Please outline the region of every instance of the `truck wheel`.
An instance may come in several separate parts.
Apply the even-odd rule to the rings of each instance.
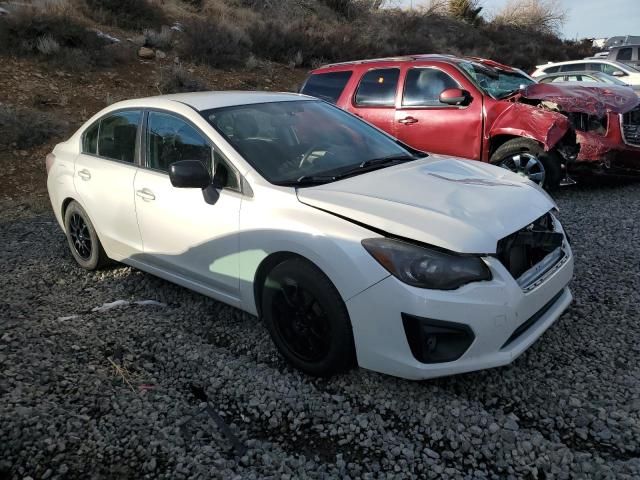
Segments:
[[[77,263],[83,268],[87,270],[95,270],[107,265],[110,261],[101,244],[96,231],[84,209],[77,202],[72,201],[68,206],[65,212],[64,219],[65,231],[68,243],[72,254]]]
[[[527,138],[515,138],[504,143],[495,151],[491,157],[490,162],[495,165],[505,168],[525,177],[540,185],[547,190],[553,190],[559,186],[561,179],[561,162],[557,153],[553,152],[545,152],[543,148],[535,141]]]
[[[345,304],[335,287],[322,271],[306,260],[296,257],[278,264],[267,276],[262,295],[262,317],[275,345],[281,353],[292,365],[308,374],[316,376],[327,376],[347,370],[355,364],[355,350],[351,325]]]

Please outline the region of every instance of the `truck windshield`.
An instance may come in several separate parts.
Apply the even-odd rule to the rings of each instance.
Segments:
[[[499,99],[504,98],[518,91],[520,87],[536,83],[533,79],[518,71],[507,71],[491,67],[475,62],[461,62],[459,65],[464,71],[480,89],[494,98]]]

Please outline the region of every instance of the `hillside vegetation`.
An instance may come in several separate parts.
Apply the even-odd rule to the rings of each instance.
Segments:
[[[9,13],[0,20],[0,41],[9,47],[3,52],[21,55],[36,55],[46,60],[86,65],[97,59],[108,67],[114,55],[90,55],[93,50],[104,48],[107,42],[86,30],[86,26],[114,27],[143,37],[143,44],[168,50],[174,49],[184,59],[217,67],[239,67],[262,59],[298,67],[311,67],[320,63],[362,58],[419,53],[443,53],[482,56],[527,69],[543,61],[575,58],[589,53],[588,44],[562,40],[554,34],[563,12],[554,12],[553,4],[542,0],[513,0],[491,21],[484,20],[479,0],[437,0],[412,11],[385,7],[382,0],[36,0],[26,7],[24,3],[8,4]],[[178,21],[180,29],[168,29]]]
[[[540,62],[583,57],[591,53],[588,42],[562,41],[556,34],[563,15],[549,0],[513,0],[492,19],[484,18],[481,0],[433,0],[412,11],[393,8],[389,1],[377,0],[35,0],[28,2],[0,2],[0,57],[6,58],[0,65],[0,151],[14,152],[36,147],[65,135],[100,108],[122,98],[173,92],[228,88],[245,89],[296,90],[309,68],[329,62],[417,53],[441,53],[487,57],[528,70]]]

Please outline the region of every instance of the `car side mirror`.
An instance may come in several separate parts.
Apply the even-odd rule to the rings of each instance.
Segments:
[[[618,70],[617,70],[613,72],[612,75],[616,77],[623,77],[627,75],[622,71]]]
[[[461,106],[468,105],[472,98],[469,92],[465,90],[457,88],[452,88],[444,90],[440,95],[439,98],[439,102],[449,105],[457,106]]]
[[[171,164],[169,170],[169,177],[172,185],[177,188],[195,188],[204,189],[211,185],[212,181],[210,174],[202,162],[197,160],[183,160]]]

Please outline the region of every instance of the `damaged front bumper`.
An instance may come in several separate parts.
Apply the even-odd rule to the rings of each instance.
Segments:
[[[586,131],[576,130],[576,143],[579,149],[574,157],[567,159],[567,172],[572,175],[583,174],[598,174],[616,176],[640,177],[640,107],[623,114],[611,113],[607,114],[607,128],[604,134],[597,131]]]
[[[529,348],[561,315],[571,302],[572,296],[568,286],[573,274],[574,258],[567,238],[547,257],[522,273],[514,256],[487,256],[485,262],[493,274],[491,281],[475,282],[451,291],[431,290],[408,286],[391,275],[346,302],[352,323],[358,363],[361,367],[388,374],[414,380],[426,379],[507,365]],[[564,234],[559,223],[555,222],[555,230]]]

